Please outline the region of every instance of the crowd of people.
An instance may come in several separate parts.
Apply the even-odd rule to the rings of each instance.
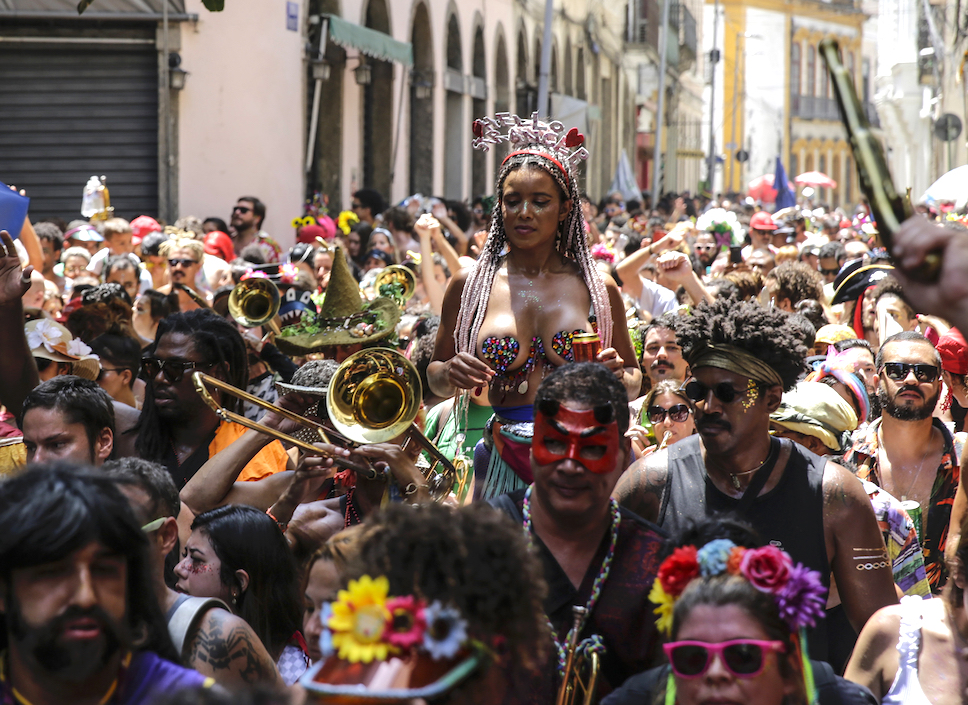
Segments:
[[[286,251],[263,227],[267,207],[254,195],[239,198],[228,219],[184,217],[169,227],[147,214],[128,221],[104,211],[87,221],[27,220],[20,232],[0,236],[0,703],[272,703],[324,702],[798,704],[829,703],[962,703],[968,696],[968,599],[967,497],[961,480],[968,402],[968,233],[952,214],[924,212],[905,223],[885,252],[866,206],[830,208],[809,198],[779,213],[743,197],[667,194],[657,203],[610,194],[597,205],[579,189],[578,166],[587,155],[583,136],[565,126],[503,115],[474,122],[475,149],[505,149],[494,194],[466,204],[415,195],[394,206],[370,188],[354,192],[350,210],[338,213],[316,196],[293,222],[295,245]],[[927,282],[919,265],[941,252],[942,269]]]

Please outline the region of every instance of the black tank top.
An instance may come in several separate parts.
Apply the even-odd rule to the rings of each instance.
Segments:
[[[789,459],[777,486],[754,500],[749,510],[741,517],[752,525],[764,540],[788,552],[793,560],[819,572],[825,586],[830,587],[830,570],[824,536],[822,479],[826,460],[796,444],[783,440],[784,445],[792,446]],[[700,435],[694,435],[668,447],[668,478],[657,523],[671,535],[675,536],[698,521],[717,513],[736,512],[740,502],[717,489],[707,475],[700,449]],[[827,658],[827,635],[823,619],[815,629],[808,630],[810,658],[822,660]]]

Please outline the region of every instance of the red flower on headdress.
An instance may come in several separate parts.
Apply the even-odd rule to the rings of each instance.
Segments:
[[[785,586],[789,578],[792,561],[787,553],[772,545],[767,545],[759,548],[747,550],[740,564],[740,571],[759,591],[775,593]]]
[[[700,568],[697,557],[697,549],[692,545],[676,548],[670,556],[660,566],[657,577],[664,591],[672,597],[678,597],[688,584],[691,581],[700,575]]]
[[[565,145],[570,148],[577,147],[584,143],[585,138],[583,134],[579,133],[578,129],[574,127],[570,129],[565,138]]]
[[[483,123],[479,120],[474,120],[472,127],[473,133],[476,138],[481,138],[484,133],[484,127]]]

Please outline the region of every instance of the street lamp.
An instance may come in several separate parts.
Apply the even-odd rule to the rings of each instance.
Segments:
[[[367,86],[371,84],[372,80],[372,71],[370,65],[364,62],[362,58],[360,58],[360,62],[354,71],[356,82],[359,86]]]
[[[435,76],[432,69],[416,69],[411,72],[411,84],[414,89],[414,97],[419,100],[424,100],[430,98],[435,84]]]
[[[737,32],[735,39],[734,70],[732,118],[731,136],[730,141],[734,159],[729,161],[730,166],[729,190],[732,190],[733,182],[735,156],[739,149],[736,139],[737,109],[740,54],[740,38],[755,39],[762,39],[762,35],[746,32]],[[739,183],[736,188],[742,187],[742,183]]]
[[[325,58],[311,61],[312,71],[312,75],[314,80],[328,81],[331,74],[331,65]]]
[[[169,65],[169,87],[173,90],[180,91],[185,87],[186,79],[188,72],[180,68],[181,58],[177,52],[170,52],[168,57]]]

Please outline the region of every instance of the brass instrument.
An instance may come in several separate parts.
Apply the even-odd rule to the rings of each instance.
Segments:
[[[579,606],[573,606],[574,621],[573,626],[569,633],[564,671],[556,699],[556,705],[572,705],[578,701],[583,705],[591,705],[595,697],[600,666],[599,654],[593,651],[586,653],[578,653],[579,634],[587,613],[587,608]],[[582,673],[587,668],[587,678],[583,681]],[[582,700],[575,700],[578,696]]]
[[[197,305],[201,308],[211,308],[205,299],[197,292],[186,284],[175,282],[177,283],[172,283],[172,291],[176,289],[183,292]]]
[[[835,39],[828,37],[820,41],[819,50],[826,63],[857,168],[861,187],[870,205],[871,214],[876,222],[879,241],[891,253],[893,236],[903,222],[913,214],[911,206],[895,189],[881,144],[873,134],[862,105],[858,99],[852,79],[841,60],[839,45]],[[926,282],[937,281],[941,263],[940,253],[932,252],[927,255],[923,264],[910,275]]]
[[[326,400],[327,411],[331,421],[338,431],[359,445],[385,442],[406,433],[408,437],[404,445],[414,441],[436,461],[427,476],[428,489],[435,500],[440,500],[449,493],[460,476],[453,464],[413,423],[418,413],[422,396],[422,385],[416,367],[404,356],[395,350],[387,348],[373,348],[362,350],[348,357],[333,374]],[[444,467],[439,474],[433,471],[437,463]]]
[[[286,409],[282,408],[237,388],[223,381],[196,370],[191,376],[196,391],[210,408],[223,420],[236,423],[250,429],[268,435],[277,440],[291,444],[313,454],[328,457],[312,444],[249,419],[242,415],[226,410],[212,395],[208,388],[210,386],[234,397],[280,415],[303,426],[313,429],[318,434],[320,442],[331,443],[330,432],[321,422],[300,415]],[[373,469],[367,464],[355,462],[341,456],[333,457],[333,464],[368,475],[373,474]]]
[[[229,296],[228,303],[228,312],[236,323],[246,328],[255,328],[261,326],[267,326],[277,335],[281,332],[274,319],[278,313],[281,303],[281,297],[277,286],[267,278],[249,278],[235,286]]]
[[[386,285],[401,285],[402,293],[389,295],[398,305],[402,309],[414,294],[416,287],[416,280],[412,271],[407,267],[400,265],[392,265],[385,267],[374,279],[374,290],[378,296],[383,295],[380,288]]]

